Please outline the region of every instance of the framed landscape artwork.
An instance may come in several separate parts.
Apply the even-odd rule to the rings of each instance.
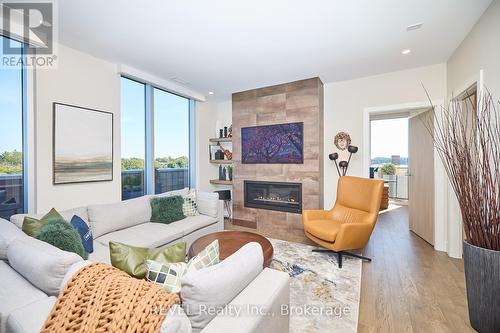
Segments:
[[[75,106],[59,103],[53,103],[53,184],[62,184],[88,182],[113,181],[113,113],[101,111]]]
[[[296,164],[303,164],[303,122],[291,123],[250,127],[241,128],[242,156],[242,163],[248,164],[252,163],[257,164],[264,164],[268,163],[285,164],[291,163]]]

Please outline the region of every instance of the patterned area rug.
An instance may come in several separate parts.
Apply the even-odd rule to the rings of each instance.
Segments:
[[[273,239],[269,239],[273,245],[274,251],[273,259],[270,268],[286,272],[290,275],[290,332],[357,332],[357,325],[360,295],[361,273],[361,260],[356,258],[343,257],[343,269],[338,269],[336,257],[331,254],[312,252],[313,246]]]

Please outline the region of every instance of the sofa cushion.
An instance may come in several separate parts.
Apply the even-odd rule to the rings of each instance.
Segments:
[[[218,193],[198,192],[196,196],[197,196],[197,204],[199,213],[215,218],[219,217],[218,216],[218,203],[219,197]]]
[[[87,207],[78,207],[59,212],[59,214],[69,223],[74,215],[77,215],[83,219],[83,220],[88,221]],[[22,228],[23,221],[26,216],[38,219],[42,218],[46,214],[18,214],[11,216],[10,221],[16,225],[17,227]]]
[[[132,246],[141,247],[156,248],[167,244],[175,240],[183,237],[183,229],[180,223],[165,224],[148,222],[125,229],[106,234],[96,239],[95,242],[98,242],[104,245],[109,245],[109,241],[118,242]]]
[[[215,318],[204,328],[203,333],[231,332],[234,327],[238,327],[238,332],[244,333],[259,332],[289,332],[289,316],[284,309],[289,306],[290,292],[290,277],[287,273],[267,268],[265,268],[255,279],[228,304],[225,310],[229,309],[238,314],[230,316],[219,316]],[[258,307],[259,311],[255,311]]]
[[[49,244],[31,237],[16,238],[10,245],[7,251],[7,257],[10,265],[14,269],[28,280],[34,285],[49,295],[54,296],[58,295],[61,282],[69,268],[74,263],[83,260],[80,256],[74,253],[63,251]]]
[[[52,296],[33,302],[11,312],[7,319],[7,323],[6,327],[8,333],[31,333],[40,332],[57,299]]]
[[[0,260],[5,260],[7,253],[7,249],[11,242],[15,239],[19,237],[26,237],[26,235],[15,225],[13,223],[1,218],[0,219]]]
[[[151,215],[150,196],[143,196],[141,197],[132,199],[111,204],[97,205],[88,206],[89,222],[94,238],[96,238],[108,233],[130,227],[150,221]]]
[[[192,232],[202,228],[218,222],[218,219],[205,215],[197,215],[195,216],[190,216],[184,219],[170,224],[170,225],[175,226],[179,225],[184,232],[184,236]]]
[[[182,305],[192,324],[193,329],[201,330],[216,316],[212,314],[218,309],[223,308],[245,288],[263,269],[263,253],[260,244],[252,242],[245,245],[236,252],[218,264],[196,271],[188,273],[182,278],[181,285],[181,293]]]
[[[184,196],[188,195],[190,191],[188,187],[179,190],[175,190],[154,195],[153,197],[161,197],[180,196]]]
[[[88,260],[95,262],[110,264],[111,264],[110,256],[110,252],[108,244],[104,245],[96,241],[94,243],[94,250],[89,256]]]
[[[3,261],[0,261],[0,276],[2,281],[0,291],[0,332],[5,332],[7,317],[15,310],[36,301],[48,298],[47,295],[35,287],[7,264]]]
[[[63,291],[64,288],[74,274],[78,271],[84,267],[89,265],[93,263],[92,262],[88,260],[85,260],[77,262],[70,266],[63,279],[60,286],[60,290]]]
[[[166,315],[164,320],[160,328],[160,333],[191,333],[192,331],[191,324],[182,307],[178,304],[173,304],[170,308]]]

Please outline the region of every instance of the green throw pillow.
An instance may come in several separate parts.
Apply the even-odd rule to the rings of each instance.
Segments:
[[[185,262],[186,243],[182,242],[163,248],[147,248],[135,247],[116,242],[109,242],[110,256],[112,265],[134,277],[141,279],[145,278],[147,270],[145,264],[146,260],[153,260],[162,263]]]
[[[39,232],[41,227],[50,221],[56,220],[65,222],[64,218],[53,208],[47,213],[47,214],[40,219],[29,217],[26,216],[23,221],[22,231],[28,235],[34,237]]]
[[[79,255],[84,259],[88,259],[88,253],[84,249],[79,233],[72,225],[63,220],[53,219],[44,224],[35,235],[35,238],[50,244],[62,250],[75,253]]]
[[[152,210],[151,222],[164,223],[168,224],[186,218],[186,217],[183,213],[183,209],[184,199],[180,196],[172,196],[168,197],[156,197],[151,199],[150,203]]]

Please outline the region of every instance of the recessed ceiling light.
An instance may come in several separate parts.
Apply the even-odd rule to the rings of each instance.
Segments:
[[[418,23],[407,26],[406,30],[409,32],[409,31],[416,30],[420,29],[422,27],[423,23],[419,22],[421,23]]]
[[[401,51],[402,56],[403,55],[407,55],[411,53],[411,50],[409,49],[405,49]]]
[[[213,95],[214,93],[215,92],[211,91],[210,90],[209,95]]]

